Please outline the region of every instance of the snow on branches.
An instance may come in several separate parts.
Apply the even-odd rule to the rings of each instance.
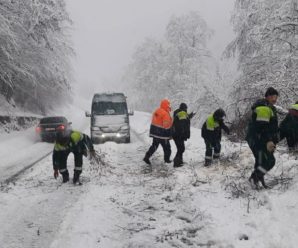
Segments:
[[[158,106],[161,99],[168,97],[172,102],[173,107],[178,107],[181,102],[185,102],[189,104],[191,109],[208,114],[218,102],[216,98],[209,99],[208,105],[206,105],[206,94],[213,97],[217,87],[217,69],[216,62],[207,47],[207,44],[213,32],[209,29],[205,21],[194,11],[186,15],[172,17],[168,24],[165,32],[164,39],[159,40],[147,39],[137,48],[133,56],[133,60],[126,72],[125,80],[131,89],[128,93],[134,104],[139,110],[151,111]]]
[[[73,52],[68,39],[68,29],[71,23],[68,15],[65,9],[64,1],[52,0],[32,0],[24,1],[0,0],[0,84],[1,94],[5,96],[8,101],[14,101],[19,105],[36,112],[44,112],[44,106],[52,106],[66,96],[70,86],[70,56]]]
[[[233,95],[237,96],[238,108],[241,108],[241,112],[246,110],[248,106],[244,103],[250,103],[256,98],[262,96],[265,89],[269,86],[277,87],[281,94],[280,101],[282,106],[286,107],[298,100],[298,14],[297,0],[286,0],[282,1],[276,0],[237,0],[232,20],[236,37],[234,41],[227,47],[226,54],[228,56],[237,55],[239,60],[239,67],[241,73],[235,84]]]

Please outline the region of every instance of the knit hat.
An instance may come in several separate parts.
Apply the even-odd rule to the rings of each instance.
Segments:
[[[272,96],[274,95],[279,96],[279,94],[277,90],[272,87],[269,87],[266,92],[265,95],[265,97]]]
[[[222,109],[220,108],[216,110],[213,115],[215,120],[222,120],[226,115],[225,111]]]
[[[181,103],[179,109],[182,110],[186,111],[188,107],[187,104],[183,103]]]

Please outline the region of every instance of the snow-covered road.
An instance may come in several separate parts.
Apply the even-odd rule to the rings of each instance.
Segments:
[[[7,180],[25,167],[35,162],[39,158],[43,157],[48,154],[52,151],[52,145],[47,143],[43,143],[39,141],[39,139],[35,133],[34,128],[31,128],[25,131],[15,132],[11,134],[1,134],[0,151],[0,182]]]
[[[44,159],[23,175],[13,184],[3,185],[0,194],[0,247],[6,248],[49,247],[53,248],[118,247],[235,247],[271,247],[296,247],[298,226],[298,205],[297,160],[286,154],[277,154],[278,164],[270,176],[283,174],[285,178],[292,177],[289,185],[279,185],[268,191],[253,191],[248,187],[247,178],[251,170],[252,158],[247,147],[225,141],[223,145],[224,161],[209,168],[202,167],[204,155],[204,145],[198,129],[192,129],[192,138],[187,144],[185,159],[187,163],[183,168],[175,169],[170,165],[164,165],[160,150],[152,160],[153,166],[147,166],[141,161],[151,141],[148,136],[150,115],[138,112],[131,120],[132,130],[132,144],[106,143],[95,148],[102,153],[104,164],[100,168],[85,161],[83,176],[83,186],[74,186],[70,183],[63,185],[52,177],[51,156]],[[68,167],[72,170],[73,160]]]

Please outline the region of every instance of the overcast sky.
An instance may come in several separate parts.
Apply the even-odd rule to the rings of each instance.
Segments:
[[[78,89],[86,94],[96,91],[99,92],[105,90],[117,90],[115,85],[119,84],[125,67],[129,63],[135,47],[143,41],[145,37],[161,38],[165,32],[165,28],[171,16],[185,14],[191,11],[198,11],[206,21],[210,28],[214,30],[215,34],[210,44],[210,48],[213,52],[215,56],[220,56],[226,45],[232,40],[233,36],[232,28],[230,24],[230,17],[234,4],[234,0],[67,0],[69,11],[74,22],[73,40],[77,56],[74,62],[75,76],[78,85]]]

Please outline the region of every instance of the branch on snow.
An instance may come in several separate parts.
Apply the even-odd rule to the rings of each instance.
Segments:
[[[295,26],[293,27],[298,26],[298,23],[296,22],[285,22],[280,24],[276,26],[275,26],[273,30],[279,29],[285,26]]]

